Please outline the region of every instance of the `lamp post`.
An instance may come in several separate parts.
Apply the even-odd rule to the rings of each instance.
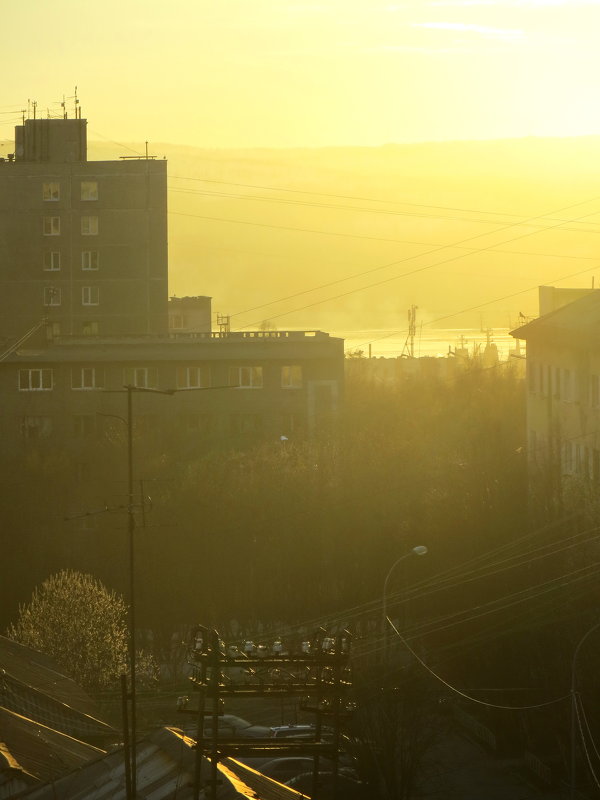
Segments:
[[[128,800],[135,800],[137,790],[136,732],[137,728],[136,679],[136,662],[135,639],[136,626],[135,617],[135,535],[133,456],[133,404],[132,397],[134,392],[166,395],[171,396],[179,392],[184,393],[190,391],[208,391],[222,389],[237,388],[233,386],[195,387],[188,389],[160,389],[145,387],[140,387],[130,384],[123,387],[127,394],[127,419],[119,418],[123,420],[127,427],[128,501],[129,576],[129,641],[130,687],[129,695],[130,705],[130,726],[129,749],[130,756],[129,763],[130,767],[129,771]]]
[[[600,627],[600,622],[593,626],[582,636],[577,645],[574,652],[571,665],[571,715],[570,746],[570,799],[574,800],[576,788],[576,734],[577,708],[576,704],[577,700],[576,695],[576,673],[577,657],[582,646],[591,634]]]
[[[392,564],[387,573],[384,581],[382,595],[382,618],[383,640],[383,663],[387,661],[388,628],[387,617],[387,590],[390,577],[398,564],[413,555],[422,556],[428,553],[428,548],[422,544],[414,547],[409,551],[401,556]]]

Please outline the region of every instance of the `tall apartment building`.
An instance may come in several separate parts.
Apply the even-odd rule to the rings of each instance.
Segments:
[[[7,159],[0,159],[0,338],[19,337],[45,317],[49,337],[116,334],[159,334],[168,330],[166,161],[142,158],[102,161],[87,161],[87,119],[28,119],[15,129],[15,153]]]

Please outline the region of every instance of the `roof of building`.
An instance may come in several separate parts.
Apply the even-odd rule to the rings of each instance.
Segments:
[[[96,710],[93,700],[74,680],[60,672],[56,664],[51,657],[21,644],[4,636],[0,636],[0,670],[2,675],[8,675],[25,685],[45,694],[79,712],[93,716]]]
[[[195,741],[176,728],[162,728],[138,743],[136,752],[137,762],[137,794],[142,797],[170,798],[176,796],[178,800],[192,800],[194,792],[195,756]],[[22,792],[17,797],[31,800],[55,800],[59,797],[63,800],[126,800],[123,750],[119,748],[92,760],[67,774],[42,786],[33,787]],[[237,797],[249,800],[298,800],[302,795],[231,759],[226,759],[219,767],[221,775],[227,779],[219,782],[216,793],[219,800],[232,800]],[[203,780],[209,779],[210,763],[203,759]]]
[[[74,680],[60,672],[55,662],[48,656],[0,635],[0,705],[16,713],[74,737],[94,741],[110,739],[116,734],[113,728],[96,717],[97,709],[92,699]]]
[[[51,781],[69,770],[79,767],[105,751],[67,735],[0,706],[0,725],[2,744],[0,751],[0,772],[17,771],[33,780],[40,781]]]
[[[19,363],[73,363],[92,360],[110,362],[137,362],[141,359],[157,362],[191,359],[202,360],[245,359],[303,358],[343,356],[343,340],[320,331],[246,331],[223,334],[195,332],[183,332],[166,336],[65,337],[45,346],[27,345],[14,352],[4,360],[4,364]]]
[[[580,340],[590,343],[590,337],[600,337],[600,290],[596,290],[574,301],[536,319],[510,332],[513,337],[520,339],[525,339],[541,337],[551,339],[558,338],[562,340]]]

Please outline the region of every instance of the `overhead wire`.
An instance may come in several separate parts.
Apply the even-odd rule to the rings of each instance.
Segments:
[[[412,214],[408,212],[382,209],[374,209],[352,206],[343,206],[271,197],[264,197],[256,195],[245,195],[197,190],[177,187],[171,187],[170,191],[179,193],[210,197],[222,197],[234,199],[265,201],[290,205],[298,205],[361,212],[432,218],[460,220],[468,222],[480,222],[486,224],[500,224],[505,220],[480,220],[469,218],[448,217],[435,214]],[[216,181],[209,182],[251,188],[259,188],[282,192],[290,192],[315,196],[328,197],[380,203],[390,205],[401,205],[413,208],[432,209],[511,217],[517,220],[523,220],[527,223],[528,215],[497,211],[487,211],[480,209],[414,203],[407,201],[398,201],[377,199],[346,195],[335,195],[317,192],[300,191],[291,189],[278,189],[274,187],[232,183]],[[176,178],[182,180],[202,180],[171,175],[170,178]],[[548,217],[549,221],[569,222],[569,220],[564,220]],[[598,227],[600,223],[584,223]]]
[[[600,789],[600,782],[593,766],[587,744],[585,735],[583,729],[580,712],[580,709],[576,697],[575,699],[575,712],[582,745],[589,770],[596,787]]]
[[[402,273],[365,286],[355,288],[332,297],[326,298],[286,312],[270,317],[270,319],[276,319],[318,305],[353,294],[360,292],[412,275],[465,258],[475,253],[472,252],[455,256]],[[419,254],[415,256],[410,256],[400,259],[372,268],[367,272],[372,272],[377,270],[394,266],[429,255],[448,248],[444,245]],[[488,235],[500,233],[501,231],[515,227],[515,223],[495,230],[489,233],[476,235],[459,241],[453,244],[460,244],[480,238],[483,235]],[[534,235],[537,231],[518,235],[502,242],[504,244]],[[591,200],[582,201],[565,208],[574,208],[588,203],[597,201],[600,197],[596,197]],[[427,323],[432,324],[437,321],[448,318],[457,314],[449,314]],[[526,289],[501,298],[500,300],[520,294],[530,289]],[[479,253],[488,251],[491,246],[487,246],[474,251]],[[477,308],[499,301],[494,300],[472,307]],[[586,215],[582,215],[579,219],[585,218],[587,216],[598,214],[597,210]],[[243,328],[251,327],[259,323],[254,322],[240,327]],[[591,268],[574,274],[581,274],[592,269]],[[553,228],[558,226],[550,226],[548,230]]]
[[[169,215],[188,217],[197,219],[279,230],[361,240],[413,245],[429,247],[431,242],[416,240],[408,240],[393,238],[324,230],[255,222],[251,221],[172,211],[170,210]],[[589,260],[598,261],[598,257],[590,256],[578,256],[556,253],[543,253],[528,251],[503,250],[490,247],[489,251],[501,254],[543,257],[550,258],[558,258],[570,260]],[[471,248],[450,244],[446,244],[444,248],[479,252],[479,248]],[[256,309],[256,307],[242,312],[237,312],[229,316],[236,316]],[[348,276],[348,280],[355,276]],[[547,229],[542,227],[542,231]]]
[[[570,694],[563,695],[541,703],[518,706],[513,706],[498,704],[482,701],[467,694],[451,684],[434,671],[414,650],[401,635],[396,627],[388,618],[388,622],[404,645],[424,669],[435,678],[453,692],[470,701],[480,705],[492,708],[507,710],[529,710],[542,708],[559,703],[570,697]]]

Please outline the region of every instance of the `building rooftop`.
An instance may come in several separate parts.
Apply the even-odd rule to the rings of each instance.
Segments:
[[[513,337],[526,340],[540,338],[567,342],[580,341],[591,342],[594,338],[600,340],[600,290],[593,290],[587,294],[510,332]]]

